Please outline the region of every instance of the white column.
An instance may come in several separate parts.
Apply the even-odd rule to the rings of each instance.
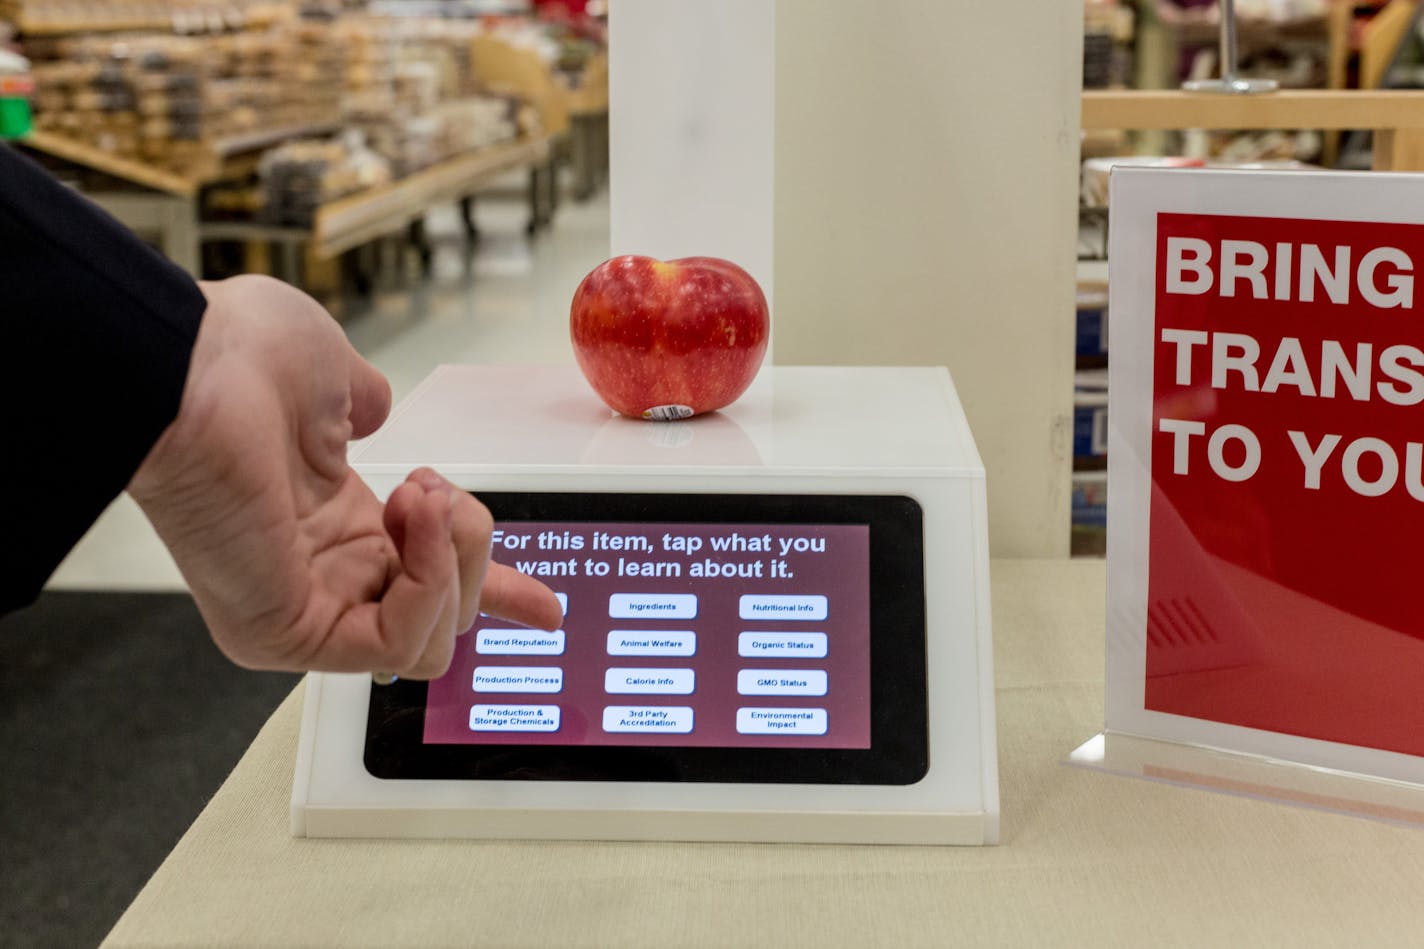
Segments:
[[[952,372],[987,471],[992,550],[1000,557],[1066,556],[1069,547],[1075,252],[1080,127],[1083,9],[1081,0],[945,2],[941,0],[777,0],[776,348],[781,364],[947,365]]]
[[[773,299],[773,205],[775,1],[761,0],[612,0],[610,7],[610,156],[611,250],[614,255],[633,253],[667,259],[696,255],[722,257],[740,265],[759,281],[769,302]]]

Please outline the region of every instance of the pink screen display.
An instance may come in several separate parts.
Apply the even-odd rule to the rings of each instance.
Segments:
[[[862,525],[554,523],[529,521],[496,523],[494,559],[545,581],[565,602],[565,622],[558,632],[535,631],[483,615],[459,641],[449,673],[429,685],[423,740],[432,744],[475,744],[826,748],[870,748],[869,526]]]

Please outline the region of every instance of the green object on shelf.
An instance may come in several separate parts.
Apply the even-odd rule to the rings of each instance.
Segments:
[[[14,139],[28,134],[32,128],[30,104],[26,98],[0,98],[0,139]]]

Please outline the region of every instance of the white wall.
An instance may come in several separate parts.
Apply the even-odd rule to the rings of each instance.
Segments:
[[[945,364],[953,373],[988,471],[991,546],[998,556],[1066,556],[1069,542],[1073,296],[1082,27],[1080,0],[617,0],[611,6],[612,251],[670,257],[696,253],[730,257],[759,277],[772,300],[775,361],[780,364]]]
[[[987,468],[992,550],[997,556],[1066,556],[1069,542],[1073,305],[1082,22],[1082,0],[776,0],[775,335],[778,364],[946,364],[954,376]]]
[[[610,10],[610,144],[611,252],[615,255],[634,253],[666,259],[698,255],[722,257],[736,262],[756,278],[770,301],[773,293],[773,105],[775,4],[766,0],[616,0]]]

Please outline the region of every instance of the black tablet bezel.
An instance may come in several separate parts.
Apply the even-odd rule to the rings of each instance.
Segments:
[[[877,785],[909,785],[921,780],[928,771],[928,725],[922,507],[912,498],[901,495],[735,495],[475,492],[497,521],[784,524],[863,524],[869,527],[871,631],[871,746],[867,749],[828,749],[647,746],[424,744],[426,683],[406,680],[371,688],[363,761],[368,772],[377,778],[431,780],[529,780]]]

